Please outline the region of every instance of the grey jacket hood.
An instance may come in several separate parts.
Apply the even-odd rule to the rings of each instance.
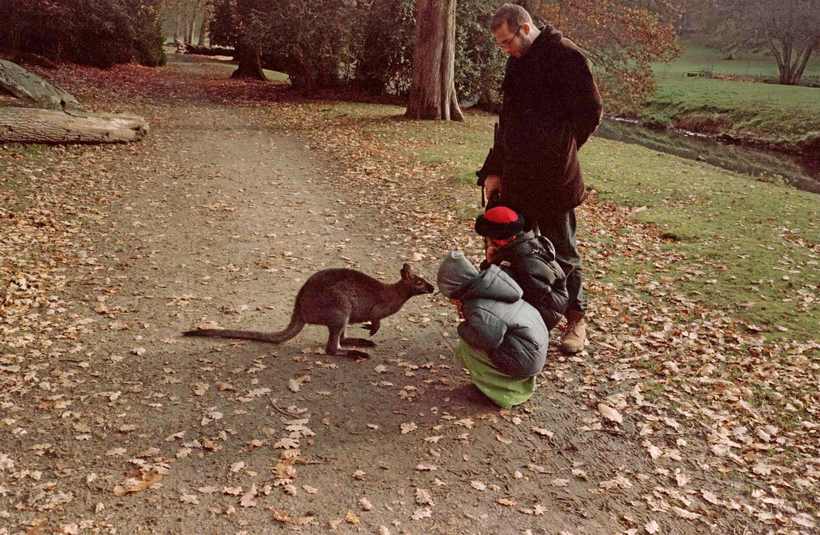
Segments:
[[[440,265],[437,277],[438,286],[442,294],[450,298],[465,300],[481,298],[511,303],[515,302],[522,298],[523,291],[513,278],[494,264],[487,269],[479,272],[473,264],[459,251],[452,251],[445,256]]]

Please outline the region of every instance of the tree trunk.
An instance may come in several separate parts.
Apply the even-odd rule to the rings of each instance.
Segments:
[[[261,55],[258,47],[242,43],[236,46],[235,55],[238,62],[238,68],[231,76],[231,78],[250,78],[260,80],[267,80],[261,66]]]
[[[195,25],[196,13],[188,13],[188,16],[186,17],[185,32],[186,32],[185,43],[186,45],[191,46],[194,44],[193,39]]]
[[[808,44],[804,50],[802,55],[798,61],[794,73],[794,85],[799,84],[806,67],[813,52],[815,47],[817,46],[817,39],[813,42]]]
[[[454,82],[455,32],[455,0],[416,0],[416,27],[413,76],[406,116],[415,119],[463,120],[463,116],[458,104]]]
[[[205,39],[207,32],[208,23],[208,19],[207,14],[203,13],[199,30],[198,38],[197,42],[198,46],[203,47],[205,46]]]
[[[4,60],[0,60],[0,88],[6,91],[16,98],[22,99],[39,107],[49,109],[58,110],[81,109],[78,101],[71,95],[63,90],[52,85],[45,80],[14,63]]]
[[[174,41],[176,43],[184,41],[184,37],[182,35],[182,15],[181,8],[177,8],[179,9],[176,14],[175,21]]]
[[[15,107],[1,107],[0,112],[0,142],[39,143],[55,144],[72,143],[108,143],[136,141],[143,138],[148,132],[149,128],[147,123],[143,118],[129,115],[93,114],[78,111],[66,113],[60,111]]]

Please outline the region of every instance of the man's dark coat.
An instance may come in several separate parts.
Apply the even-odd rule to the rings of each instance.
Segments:
[[[580,49],[548,24],[521,58],[509,57],[503,84],[503,104],[495,143],[478,175],[480,185],[488,174],[502,176],[502,200],[530,217],[572,209],[583,201],[584,185],[576,152],[597,128],[602,114],[602,101],[586,60]]]

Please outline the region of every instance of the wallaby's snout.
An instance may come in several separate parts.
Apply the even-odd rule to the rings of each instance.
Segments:
[[[406,283],[410,287],[412,295],[419,295],[433,293],[435,287],[422,277],[415,273],[411,266],[406,263],[402,266],[401,273],[402,281]]]
[[[418,291],[419,294],[429,294],[433,293],[435,289],[432,284],[431,284],[423,278],[419,277],[420,280],[419,285],[420,287]]]

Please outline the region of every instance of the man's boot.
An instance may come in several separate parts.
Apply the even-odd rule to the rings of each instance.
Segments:
[[[587,330],[586,323],[583,312],[575,310],[571,310],[567,312],[567,324],[562,339],[560,347],[561,351],[568,354],[574,354],[583,350],[586,344],[587,338]]]

